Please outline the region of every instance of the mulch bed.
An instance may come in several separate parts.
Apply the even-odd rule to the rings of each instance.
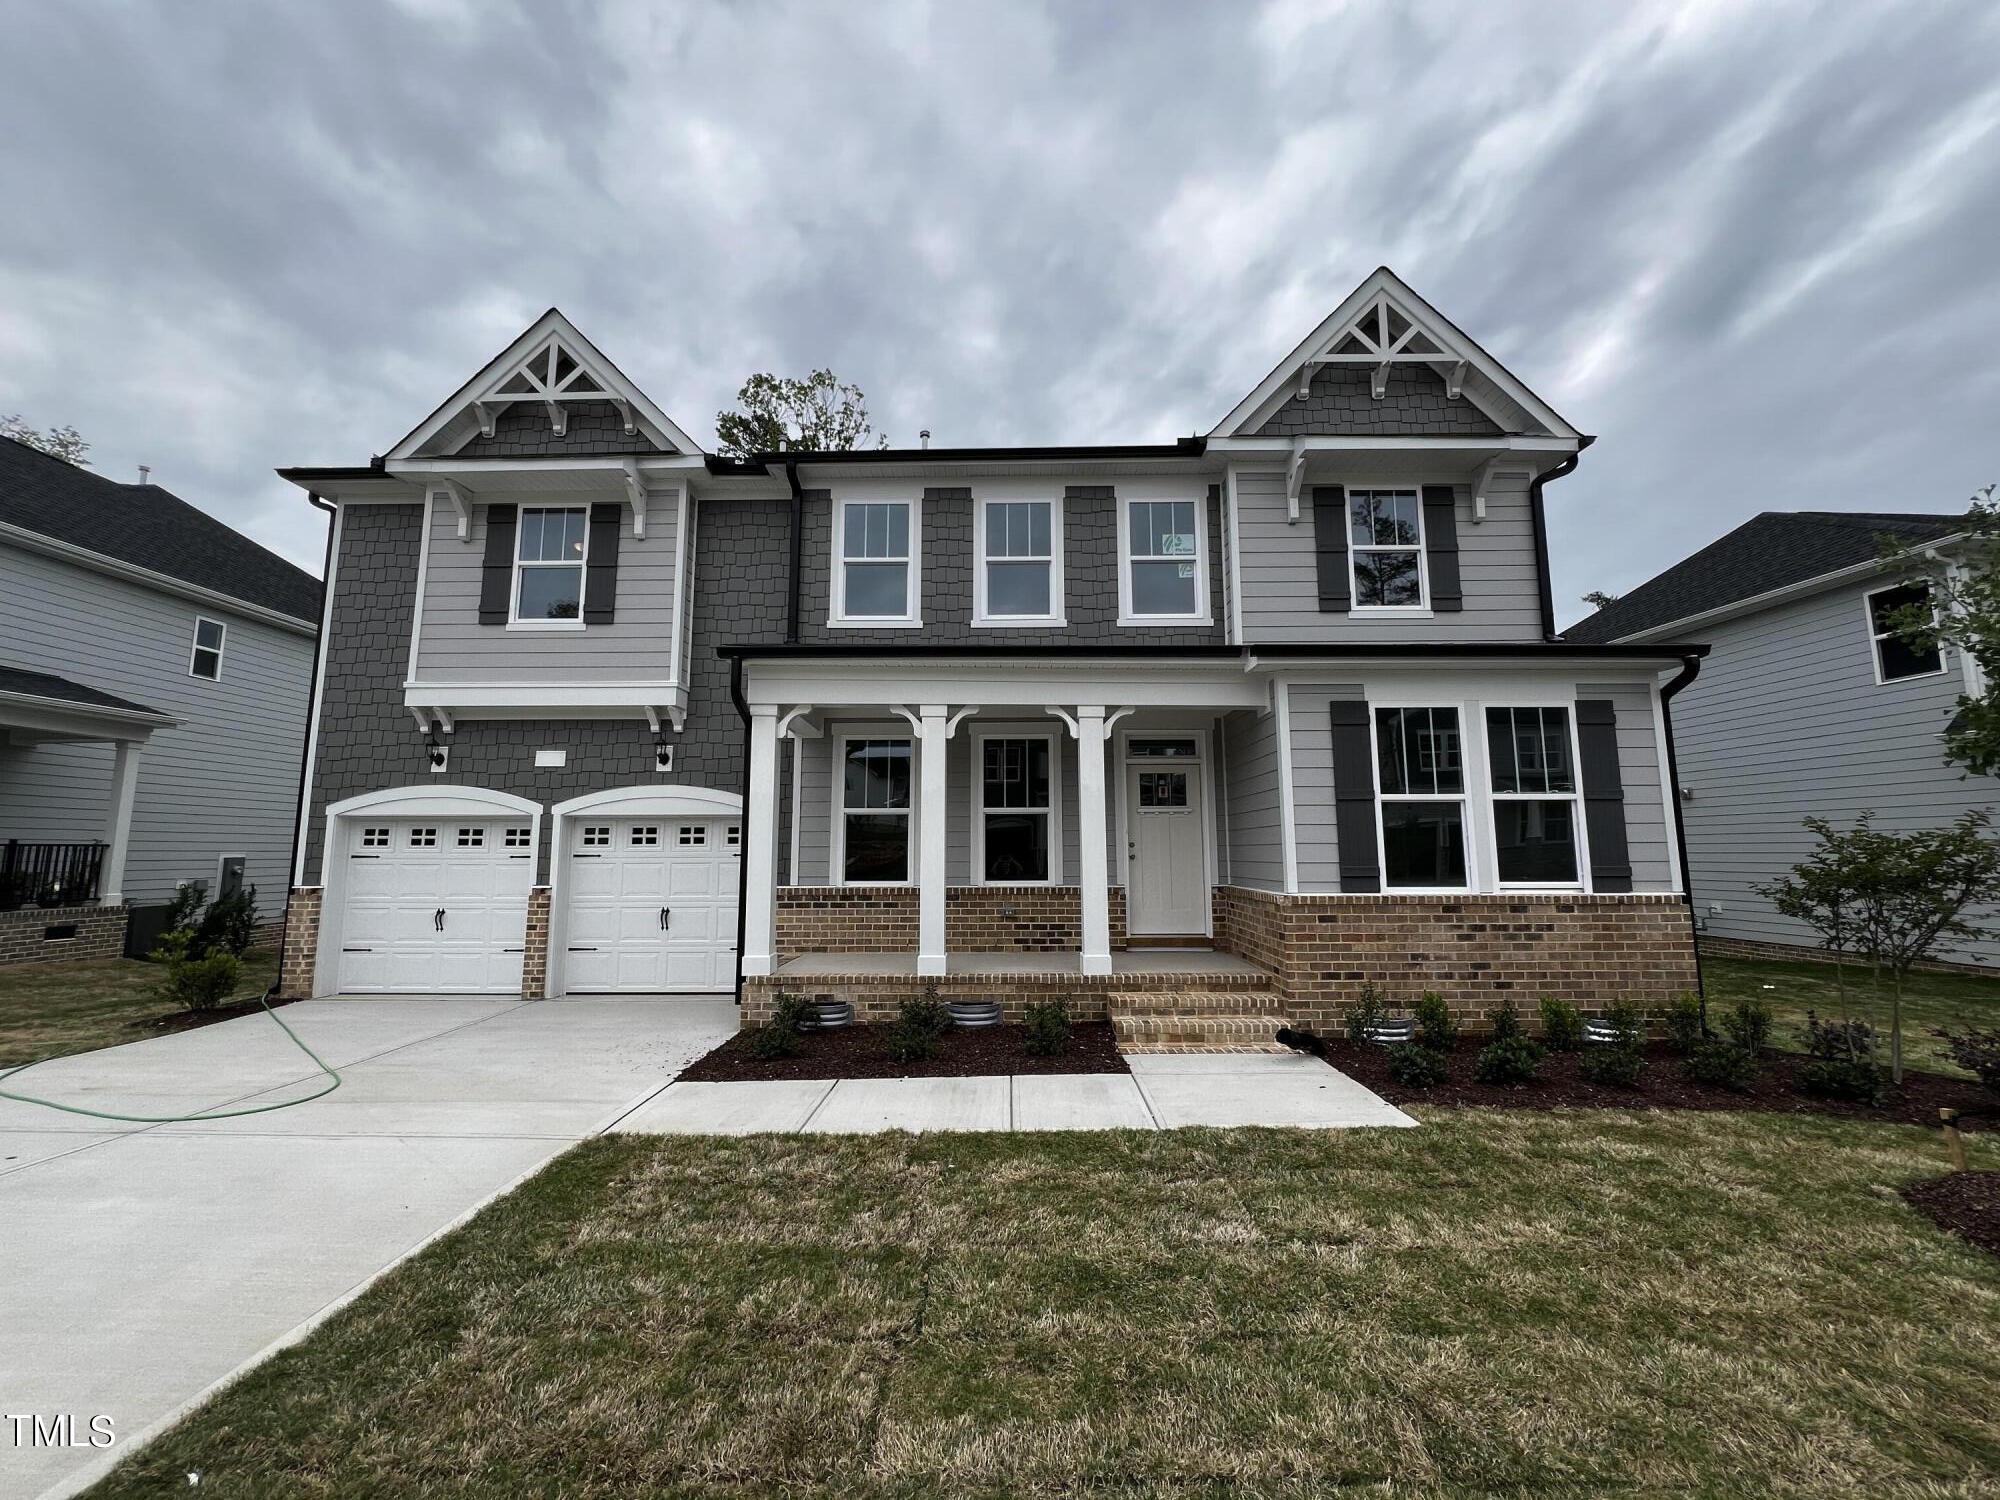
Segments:
[[[682,1081],[751,1081],[868,1078],[1000,1076],[1016,1074],[1128,1073],[1108,1022],[1083,1022],[1073,1025],[1069,1049],[1053,1057],[1030,1054],[1025,1047],[1026,1027],[1017,1025],[952,1030],[942,1038],[934,1057],[904,1062],[889,1055],[887,1026],[862,1025],[802,1035],[800,1055],[785,1059],[758,1059],[748,1054],[748,1033],[738,1033],[680,1073]]]
[[[2000,1257],[2000,1171],[1965,1171],[1903,1188],[1902,1195],[1911,1206],[1942,1228],[1995,1255]]]
[[[1974,1080],[1906,1070],[1903,1085],[1879,1108],[1855,1102],[1819,1098],[1799,1091],[1794,1080],[1807,1057],[1768,1050],[1763,1056],[1764,1069],[1750,1089],[1741,1092],[1696,1083],[1683,1076],[1681,1057],[1663,1043],[1647,1047],[1647,1066],[1634,1089],[1593,1084],[1578,1076],[1579,1053],[1546,1053],[1537,1082],[1513,1086],[1481,1084],[1474,1079],[1474,1061],[1481,1043],[1465,1041],[1452,1054],[1448,1081],[1428,1088],[1409,1088],[1389,1078],[1387,1048],[1327,1037],[1325,1060],[1393,1103],[1540,1109],[1573,1108],[1640,1108],[1755,1111],[1841,1117],[1887,1123],[1938,1125],[1940,1107],[1962,1110],[1961,1128],[1968,1130],[2000,1126],[2000,1099]]]
[[[261,1000],[253,998],[203,1011],[183,1010],[129,1022],[128,1028],[152,1034],[168,1034],[196,1029],[247,1015],[257,1014],[265,1007]],[[274,1008],[293,1003],[293,999],[274,999],[269,1003]]]

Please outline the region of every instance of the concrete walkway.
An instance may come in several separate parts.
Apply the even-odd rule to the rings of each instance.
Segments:
[[[651,1134],[868,1133],[890,1130],[1026,1131],[1177,1128],[1183,1126],[1283,1126],[1322,1129],[1416,1125],[1414,1120],[1347,1076],[1310,1056],[1266,1054],[1166,1054],[1128,1057],[1131,1073],[765,1082],[676,1082],[613,1126],[614,1131]]]
[[[191,1125],[118,1126],[0,1099],[0,1413],[70,1418],[80,1445],[94,1416],[109,1416],[117,1442],[107,1450],[37,1446],[26,1425],[0,1421],[0,1498],[72,1494],[219,1381],[276,1343],[298,1336],[381,1272],[580,1140],[598,1133],[737,1028],[737,1010],[728,998],[593,998],[533,1004],[485,999],[334,1000],[289,1005],[281,1014],[345,1079],[327,1098],[277,1113]],[[265,1015],[38,1065],[9,1088],[126,1114],[185,1113],[313,1093],[325,1080]]]

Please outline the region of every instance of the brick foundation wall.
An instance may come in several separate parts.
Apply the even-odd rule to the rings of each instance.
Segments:
[[[283,949],[279,980],[281,997],[288,999],[308,998],[313,995],[322,894],[320,887],[297,887],[290,891],[284,918]]]
[[[521,994],[524,999],[535,1000],[546,998],[550,927],[550,889],[544,886],[536,886],[529,891],[524,942]]]
[[[1703,956],[1833,964],[1834,956],[1828,951],[1817,947],[1702,935],[1698,942]],[[1921,972],[1956,973],[1989,978],[2000,972],[2000,968],[1966,962],[1937,960],[1919,962],[1912,967]],[[1866,967],[1867,959],[1850,954],[1846,961],[1851,967]]]
[[[44,908],[34,907],[0,913],[0,966],[69,960],[115,958],[122,956],[129,913],[126,905],[106,906],[92,904]],[[74,936],[48,937],[49,928],[75,927]]]
[[[844,999],[855,1006],[857,1021],[873,1024],[892,1021],[900,1004],[936,984],[940,1000],[990,1000],[999,1002],[1009,1023],[1021,1021],[1027,1005],[1052,998],[1067,998],[1073,1019],[1105,1020],[1109,997],[1122,993],[1138,994],[1184,990],[1190,985],[1187,973],[1161,972],[1090,976],[1070,973],[957,975],[928,978],[904,974],[749,977],[744,980],[740,1021],[745,1029],[763,1024],[770,1016],[775,995],[781,990],[815,999]],[[1264,975],[1203,975],[1202,988],[1209,991],[1268,991],[1271,979]]]
[[[790,886],[777,889],[774,914],[776,947],[781,960],[806,952],[834,953],[915,951],[918,939],[918,893],[911,887],[830,887]]]
[[[915,952],[918,944],[919,896],[915,888],[792,886],[778,889],[775,908],[776,941],[780,960],[806,953]],[[1076,952],[1081,946],[1080,890],[1073,886],[947,886],[946,941],[948,952]],[[1114,886],[1108,900],[1112,947],[1125,946],[1125,891]]]

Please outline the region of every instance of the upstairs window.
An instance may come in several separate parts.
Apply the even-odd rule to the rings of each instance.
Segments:
[[[900,883],[909,881],[913,743],[908,739],[856,739],[843,742],[840,794],[841,878],[846,883]]]
[[[979,564],[977,615],[983,622],[1054,622],[1061,613],[1061,576],[1057,561],[1058,523],[1053,502],[1043,500],[982,502],[981,553]]]
[[[1377,708],[1375,718],[1379,810],[1385,886],[1390,889],[1461,890],[1468,888],[1464,771],[1459,714],[1455,707]]]
[[[1127,560],[1123,585],[1125,613],[1128,622],[1204,619],[1206,612],[1202,589],[1198,505],[1192,500],[1137,500],[1128,502],[1125,509]]]
[[[586,509],[581,507],[523,507],[519,514],[513,621],[520,623],[580,622],[587,546]]]
[[[1893,623],[1899,611],[1933,604],[1929,584],[1917,582],[1890,587],[1869,594],[1866,599],[1878,684],[1941,673],[1944,667],[1940,649],[1934,645],[1929,650],[1917,650],[1894,632]]]
[[[197,616],[191,650],[189,676],[218,681],[222,662],[226,629],[224,623]]]
[[[1421,609],[1424,603],[1422,503],[1417,489],[1348,489],[1353,606],[1357,609]]]
[[[833,619],[850,623],[915,623],[917,619],[912,504],[906,501],[884,502],[841,502],[838,515],[839,549]]]

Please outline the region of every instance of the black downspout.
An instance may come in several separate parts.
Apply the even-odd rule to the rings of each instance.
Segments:
[[[1580,456],[1580,449],[1546,473],[1532,479],[1530,490],[1532,526],[1538,564],[1539,598],[1543,639],[1552,641],[1558,639],[1555,623],[1551,570],[1543,489],[1546,484],[1567,475],[1577,467]]]
[[[765,812],[761,807],[753,807],[752,790],[749,785],[751,754],[750,734],[751,716],[742,688],[743,662],[739,655],[730,661],[730,697],[742,722],[743,738],[741,781],[744,794],[744,816],[745,850],[749,848],[749,837],[754,831],[752,819]],[[739,892],[736,951],[737,955],[734,991],[736,1004],[740,1007],[742,1002],[743,972],[742,967],[744,942],[747,930],[747,886],[739,878]],[[775,816],[774,806],[766,815]]]
[[[333,549],[336,506],[324,502],[317,492],[307,491],[308,502],[328,515],[322,574],[323,594],[320,627],[315,634],[315,645],[309,679],[309,700],[305,739],[302,744],[299,776],[300,802],[294,819],[290,858],[287,868],[286,920],[281,931],[278,978],[266,993],[266,998],[274,998],[283,985],[286,954],[291,942],[290,902],[294,881],[298,874],[302,835],[311,792],[308,782],[309,763],[319,709],[320,669],[330,625],[329,608],[333,583]]]
[[[1671,710],[1671,699],[1699,675],[1702,659],[1698,654],[1683,655],[1680,672],[1661,689],[1660,699],[1667,754],[1667,772],[1670,784],[1664,791],[1672,815],[1696,961],[1697,991],[1702,1001],[1704,1031],[1706,1027],[1706,993],[1699,946],[1699,929],[1682,811],[1681,788]]]
[[[787,461],[785,468],[790,490],[790,549],[785,644],[792,645],[799,644],[801,612],[803,495],[796,461]]]

